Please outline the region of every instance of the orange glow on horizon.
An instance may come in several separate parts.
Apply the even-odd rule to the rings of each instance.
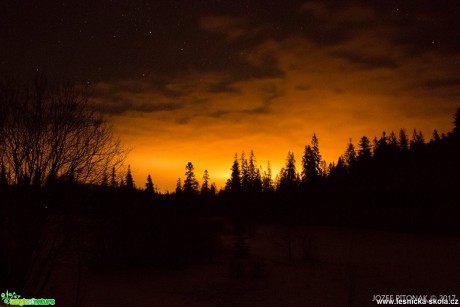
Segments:
[[[421,130],[429,141],[434,129],[446,133],[452,129],[451,119],[456,107],[457,88],[448,84],[441,89],[423,85],[432,83],[434,66],[438,74],[450,75],[455,56],[433,59],[426,55],[414,57],[383,40],[363,35],[339,45],[321,47],[301,37],[291,37],[281,41],[267,40],[243,55],[250,66],[265,65],[261,59],[271,56],[276,60],[277,75],[232,80],[227,73],[190,71],[170,81],[160,89],[150,80],[115,81],[97,84],[95,101],[119,112],[110,116],[124,145],[132,149],[129,159],[137,186],[143,188],[148,173],[160,191],[174,192],[178,176],[184,178],[185,165],[190,161],[195,167],[195,174],[200,183],[205,169],[209,171],[211,182],[215,182],[218,188],[223,188],[229,176],[235,152],[240,156],[243,149],[248,157],[251,149],[264,170],[269,160],[271,164],[273,180],[283,165],[288,151],[295,152],[298,172],[305,145],[309,145],[314,132],[318,136],[321,155],[328,163],[335,162],[344,151],[351,137],[356,148],[360,138],[365,135],[370,139],[381,136],[382,131],[399,133],[400,128],[405,128],[410,138],[413,129]],[[404,64],[396,65],[363,67],[357,66],[338,54],[360,49],[369,45],[364,56],[378,58],[385,55]]]

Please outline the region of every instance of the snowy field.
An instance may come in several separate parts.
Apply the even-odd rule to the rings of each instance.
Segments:
[[[289,229],[281,225],[260,225],[237,236],[230,225],[228,231],[220,234],[218,254],[212,262],[192,265],[182,269],[167,270],[141,269],[121,269],[104,272],[96,272],[87,268],[83,270],[81,278],[81,307],[122,306],[334,306],[377,306],[371,299],[375,294],[454,295],[460,296],[460,237],[421,235],[341,228],[296,226]],[[57,270],[55,276],[60,282],[51,282],[49,292],[55,294],[58,306],[75,306],[76,288],[76,270],[74,264],[68,263]],[[239,237],[247,251],[243,256],[235,257],[235,251]],[[291,257],[289,257],[289,241],[291,248]]]

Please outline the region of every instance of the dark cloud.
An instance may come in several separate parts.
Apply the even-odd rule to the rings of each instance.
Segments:
[[[244,53],[269,39],[282,40],[292,36],[302,35],[319,46],[325,47],[341,45],[365,31],[375,35],[389,34],[383,38],[403,47],[417,55],[424,52],[443,53],[457,53],[460,47],[459,1],[370,1],[290,1],[282,3],[278,1],[200,1],[192,4],[188,1],[146,1],[136,0],[128,2],[67,0],[58,3],[53,1],[7,1],[0,13],[0,40],[5,47],[1,50],[0,71],[16,71],[20,74],[44,71],[54,74],[63,74],[79,80],[94,82],[138,78],[146,75],[155,78],[174,78],[192,71],[209,72],[225,71],[241,80],[274,76],[282,76],[273,59],[265,59],[263,65],[255,66],[245,60]],[[386,59],[369,57],[362,60],[361,64],[366,67],[381,66],[392,66]],[[358,58],[350,58],[353,62],[359,64]]]
[[[458,77],[454,77],[452,78],[444,78],[434,79],[426,81],[422,84],[423,87],[427,87],[432,89],[436,89],[450,87],[460,87],[460,78]]]
[[[280,88],[272,84],[273,85],[266,86],[261,89],[260,98],[260,103],[255,106],[251,106],[247,107],[243,105],[238,109],[219,109],[208,114],[207,116],[215,118],[220,118],[224,117],[228,115],[258,115],[267,114],[271,113],[271,107],[275,99],[283,97],[284,93]]]
[[[172,111],[177,110],[183,108],[183,105],[179,103],[139,103],[121,98],[97,104],[98,109],[102,112],[109,115],[122,115],[128,112],[133,112],[150,113],[164,111]]]
[[[231,93],[236,94],[240,93],[233,85],[232,87],[233,82],[226,81],[222,81],[222,82],[215,83],[210,85],[208,88],[209,92],[214,93]]]
[[[306,84],[300,84],[296,86],[295,89],[301,91],[308,91],[312,89],[311,86],[310,86]]]
[[[344,51],[338,51],[333,53],[333,57],[334,56],[341,58],[360,69],[372,69],[381,68],[396,69],[401,65],[389,57],[381,57],[368,55],[356,52]]]

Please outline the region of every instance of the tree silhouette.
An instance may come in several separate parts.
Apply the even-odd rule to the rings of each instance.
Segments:
[[[282,193],[292,193],[296,191],[298,187],[299,180],[299,176],[296,170],[294,153],[289,151],[287,155],[285,167],[280,171],[279,181],[277,190],[278,190]]]
[[[201,189],[201,194],[204,195],[209,195],[210,191],[210,189],[209,182],[210,178],[209,174],[207,170],[205,170],[203,176],[203,181]]]
[[[262,179],[261,174],[259,168],[256,168],[252,183],[252,190],[250,190],[254,193],[261,193],[262,191]]]
[[[150,174],[148,174],[147,180],[145,186],[145,192],[152,194],[154,193],[154,185]]]
[[[402,151],[407,151],[409,148],[409,142],[405,129],[400,129],[399,136],[399,146]]]
[[[241,190],[241,185],[240,172],[237,154],[235,152],[234,161],[231,168],[231,176],[229,180],[227,181],[225,190],[226,189],[227,191],[231,191],[234,193],[239,193]]]
[[[197,193],[198,191],[198,187],[199,185],[194,173],[194,167],[192,163],[188,162],[185,168],[186,172],[185,173],[185,178],[183,188],[183,193],[187,195],[192,195]]]
[[[253,193],[260,193],[262,190],[262,180],[259,168],[256,167],[256,159],[253,150],[251,150],[250,154],[249,165],[248,163],[249,183],[249,191]]]
[[[339,157],[336,165],[332,164],[330,164],[329,171],[329,179],[334,180],[343,180],[346,176],[348,174],[347,169],[347,165],[342,157]],[[351,163],[354,164],[354,162]]]
[[[183,189],[182,186],[181,179],[180,176],[177,180],[176,185],[175,193],[178,195],[182,193]]]
[[[360,162],[366,162],[370,160],[372,156],[370,143],[369,139],[365,136],[363,136],[360,141],[358,145],[359,148],[358,153],[358,158]]]
[[[125,183],[127,188],[131,190],[133,190],[135,187],[134,180],[132,176],[130,165],[128,165],[127,173],[125,178],[126,182]]]
[[[454,127],[452,131],[452,134],[457,136],[460,135],[460,108],[457,108],[457,109],[453,117],[453,121]]]
[[[209,192],[210,197],[211,196],[215,196],[216,194],[216,184],[213,182],[211,185]]]
[[[320,154],[318,140],[315,134],[314,134],[311,141],[311,146],[309,145],[306,146],[302,160],[302,183],[304,184],[316,182],[321,175],[322,175],[323,171],[321,167],[321,156]]]
[[[350,138],[345,152],[343,156],[343,158],[341,162],[346,166],[350,168],[353,166],[356,161],[356,154],[354,146],[352,142],[352,139]]]
[[[385,132],[382,132],[382,137],[381,135],[380,139],[374,138],[374,157],[377,157],[382,155],[386,155],[388,151],[388,144],[386,134]]]
[[[390,151],[394,152],[398,150],[398,141],[395,133],[393,132],[395,131],[391,131],[390,136],[388,138],[388,144]]]
[[[241,188],[243,192],[249,192],[251,188],[251,176],[248,163],[243,150],[240,160],[241,161],[240,165],[241,183]]]
[[[268,160],[267,167],[267,171],[264,171],[262,181],[262,191],[265,193],[269,193],[274,192],[274,186],[272,176],[272,172],[270,164],[270,163]]]
[[[0,82],[1,125],[0,148],[0,160],[11,173],[11,184],[39,185],[56,182],[58,178],[70,178],[77,183],[100,183],[104,173],[110,165],[120,165],[126,155],[119,143],[113,136],[112,127],[90,102],[88,94],[83,90],[66,83],[58,82],[51,84],[43,78],[35,80],[33,85],[20,85],[13,82]]]
[[[425,140],[423,135],[421,131],[418,132],[418,134],[415,128],[413,132],[412,138],[410,141],[410,149],[413,150],[420,150],[425,144]]]
[[[436,146],[440,144],[441,142],[441,138],[437,130],[435,128],[433,132],[432,138],[429,143],[430,145],[434,145]]]

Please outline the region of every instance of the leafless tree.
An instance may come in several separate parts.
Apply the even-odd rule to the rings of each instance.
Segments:
[[[59,178],[64,178],[81,183],[101,183],[104,174],[114,167],[120,165],[127,154],[122,148],[118,139],[114,138],[112,127],[90,102],[87,90],[62,82],[48,82],[44,77],[35,81],[33,85],[23,85],[16,82],[4,81],[0,83],[0,163],[8,170],[10,184],[41,185]]]

